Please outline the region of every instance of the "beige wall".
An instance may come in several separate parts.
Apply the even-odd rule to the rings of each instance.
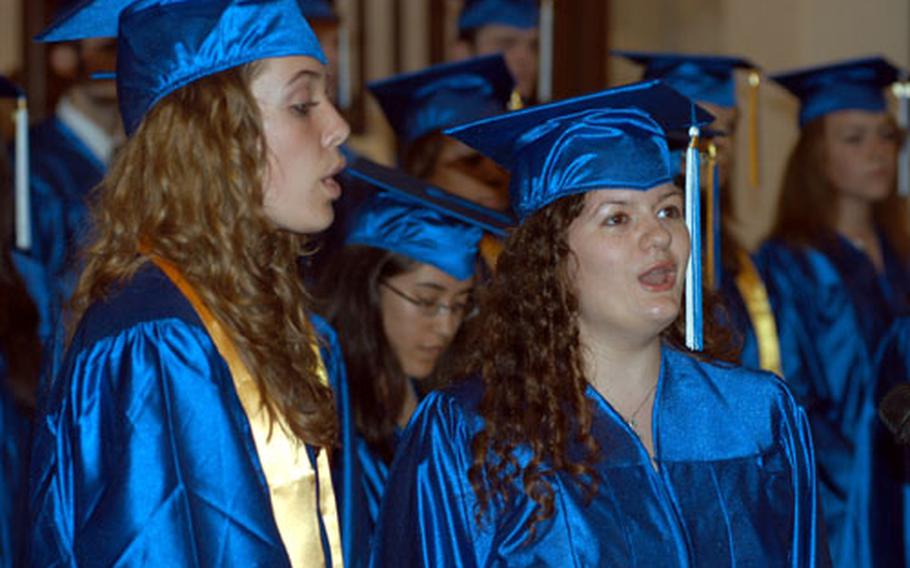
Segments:
[[[22,43],[21,38],[21,4],[22,0],[0,0],[0,74],[6,75],[19,70],[22,58],[21,47]]]
[[[749,58],[769,72],[823,63],[837,59],[882,54],[898,65],[910,67],[910,3],[906,0],[693,0],[613,0],[610,17],[611,46],[620,49],[669,50],[737,55]],[[758,190],[749,189],[746,179],[746,137],[741,134],[738,140],[737,207],[741,235],[747,244],[754,245],[767,230],[772,220],[783,165],[797,135],[795,121],[796,105],[790,96],[769,82],[765,82],[760,97],[762,184]],[[635,80],[637,72],[633,66],[619,61],[610,61],[611,82],[618,83]],[[746,94],[741,83],[740,94]],[[742,123],[740,133],[747,131]]]

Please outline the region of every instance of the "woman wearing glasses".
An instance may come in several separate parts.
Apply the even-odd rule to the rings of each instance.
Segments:
[[[447,204],[428,195],[437,191],[401,173],[362,160],[348,169],[348,176],[370,186],[374,193],[359,211],[342,251],[329,262],[322,277],[319,297],[325,300],[324,316],[339,332],[348,374],[364,487],[369,510],[370,524],[375,522],[387,475],[400,433],[408,422],[424,389],[419,385],[436,375],[442,357],[453,343],[464,320],[471,313],[479,244],[485,229],[494,229],[482,217],[496,215],[472,204],[457,211],[451,207],[460,200],[444,194]]]

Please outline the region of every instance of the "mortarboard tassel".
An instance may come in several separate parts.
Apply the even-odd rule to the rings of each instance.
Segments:
[[[540,10],[539,57],[537,96],[539,102],[549,102],[552,97],[552,78],[554,43],[554,0],[541,0]]]
[[[686,274],[686,347],[694,351],[701,351],[703,344],[702,306],[702,260],[700,205],[700,160],[698,146],[700,132],[698,127],[692,126],[689,130],[690,141],[687,149],[685,191],[686,222],[690,235],[690,254]]]
[[[717,151],[714,143],[710,141],[708,145],[707,180],[706,186],[708,191],[707,216],[706,223],[709,229],[706,233],[706,258],[708,281],[709,286],[715,291],[721,287],[721,246],[719,188],[717,184]]]
[[[759,123],[758,119],[759,105],[759,96],[760,76],[757,70],[753,70],[749,72],[748,79],[749,83],[748,106],[749,132],[749,181],[753,189],[758,189],[760,185],[759,148]]]
[[[21,250],[31,249],[29,174],[28,113],[27,100],[23,95],[17,99],[17,107],[14,113],[14,119],[16,132],[15,141],[15,208],[16,230],[16,247]]]
[[[910,139],[908,139],[908,127],[910,127],[910,82],[905,74],[901,79],[893,85],[892,91],[896,98],[897,106],[897,120],[902,131],[903,141],[898,158],[898,194],[903,197],[910,197]]]

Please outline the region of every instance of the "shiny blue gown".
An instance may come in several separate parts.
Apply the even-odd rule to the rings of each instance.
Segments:
[[[52,337],[63,306],[73,292],[78,274],[74,255],[79,242],[86,235],[88,220],[87,200],[90,192],[102,180],[106,167],[72,131],[58,119],[51,118],[30,130],[30,178],[32,233],[32,248],[26,253],[43,268],[44,274],[41,278],[43,290],[30,289],[39,309],[40,321],[39,335],[45,345]]]
[[[756,260],[765,280],[780,335],[782,367],[786,380],[807,412],[815,444],[820,483],[819,487],[832,556],[838,566],[904,566],[907,560],[904,538],[905,529],[901,469],[887,464],[900,462],[902,451],[892,443],[876,415],[880,377],[878,354],[896,315],[905,312],[910,285],[906,264],[899,259],[884,239],[880,239],[886,268],[880,275],[866,255],[841,236],[819,248],[796,247],[772,239],[759,250]]]
[[[592,433],[603,453],[595,468],[600,477],[598,490],[590,504],[572,480],[559,473],[552,482],[555,498],[555,515],[538,526],[536,541],[525,545],[525,524],[534,511],[534,503],[516,483],[516,497],[505,506],[496,504],[483,524],[476,523],[474,494],[467,473],[472,463],[471,440],[484,426],[476,411],[483,385],[475,378],[428,396],[409,425],[389,478],[372,560],[374,566],[809,566],[828,564],[828,556],[818,508],[813,450],[805,416],[784,385],[770,374],[701,362],[665,346],[653,413],[656,471],[638,437],[593,388],[587,389],[594,406]],[[528,459],[526,448],[516,455],[520,462]]]
[[[43,403],[34,441],[29,496],[32,526],[30,558],[32,565],[287,566],[289,562],[272,513],[268,487],[259,462],[249,423],[236,393],[230,372],[190,303],[157,268],[148,265],[105,301],[94,304],[86,313]],[[343,550],[349,565],[358,565],[356,554],[366,555],[365,546],[350,528],[350,512],[357,504],[346,492],[356,485],[360,473],[346,469],[354,465],[351,421],[341,415],[341,450],[333,457],[339,472],[334,476]],[[322,355],[342,413],[349,408],[343,363],[336,337],[322,320],[312,318],[323,341]]]

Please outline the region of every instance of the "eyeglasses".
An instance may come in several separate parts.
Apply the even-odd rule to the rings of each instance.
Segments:
[[[457,302],[449,304],[436,301],[430,301],[414,298],[385,281],[379,283],[384,286],[403,299],[412,304],[417,308],[420,315],[428,318],[432,318],[436,317],[445,311],[449,311],[453,315],[461,319],[466,319],[473,316],[476,312],[475,304],[471,301]]]

